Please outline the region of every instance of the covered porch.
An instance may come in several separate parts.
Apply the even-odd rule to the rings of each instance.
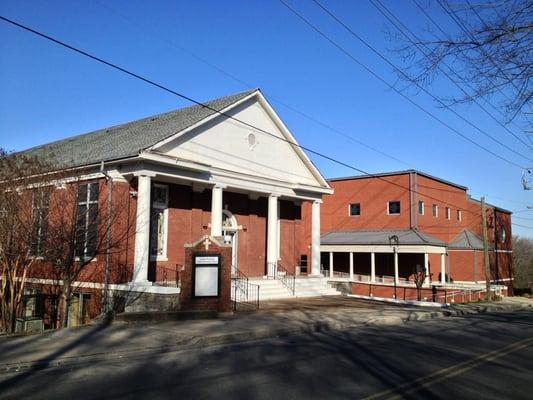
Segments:
[[[445,243],[413,229],[408,230],[329,232],[321,237],[321,273],[331,280],[392,284],[415,285],[414,275],[424,271],[424,285],[438,284],[442,285],[446,284],[447,276],[447,253]]]

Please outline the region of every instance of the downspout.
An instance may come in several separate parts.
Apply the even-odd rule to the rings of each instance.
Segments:
[[[107,227],[106,250],[104,270],[104,311],[106,318],[109,312],[109,289],[108,291],[109,283],[109,260],[110,254],[109,254],[111,242],[111,224],[112,202],[113,184],[113,180],[104,167],[104,162],[102,159],[100,171],[106,177],[108,193],[108,214]]]
[[[409,171],[409,191],[410,213],[410,228],[418,229],[418,182],[417,175],[416,171]]]

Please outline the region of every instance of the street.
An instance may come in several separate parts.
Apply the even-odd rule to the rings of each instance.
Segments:
[[[518,311],[513,313],[498,313],[411,322],[403,325],[387,326],[364,326],[342,331],[329,331],[191,350],[177,351],[149,355],[145,352],[99,362],[81,363],[43,369],[36,368],[0,375],[0,399],[132,399],[143,398],[158,399],[169,398],[192,399],[299,399],[322,398],[387,399],[393,398],[437,399],[530,399],[533,374],[533,311]]]

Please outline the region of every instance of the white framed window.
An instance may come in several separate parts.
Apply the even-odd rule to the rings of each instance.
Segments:
[[[387,205],[387,211],[388,215],[399,215],[401,211],[401,205],[400,201],[389,201]]]
[[[447,206],[445,210],[446,212],[446,218],[447,220],[451,220],[451,209],[448,207]]]
[[[418,204],[418,214],[420,215],[424,215],[425,211],[424,201],[423,203],[423,201],[419,201]]]
[[[169,191],[167,185],[155,184],[152,187],[152,205],[150,227],[150,256],[152,260],[165,261],[167,260],[167,249],[168,227],[168,207]]]
[[[432,207],[432,216],[436,218],[438,217],[438,206],[437,204],[433,204]]]
[[[75,254],[79,259],[86,258],[91,258],[96,255],[97,247],[98,225],[98,211],[99,189],[99,182],[83,184],[78,186],[77,205],[76,236],[76,245]]]
[[[348,208],[349,216],[359,216],[361,212],[361,208],[360,203],[351,203]]]
[[[457,210],[457,221],[462,221],[462,212],[461,210]]]

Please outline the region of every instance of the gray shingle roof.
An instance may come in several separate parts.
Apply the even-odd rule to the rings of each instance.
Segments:
[[[460,249],[483,250],[483,242],[481,238],[471,231],[467,229],[465,229],[457,235],[449,244],[449,249]]]
[[[399,239],[399,245],[428,245],[445,246],[445,242],[413,229],[401,229],[397,230],[368,230],[346,231],[331,231],[321,236],[321,245],[390,245],[389,237],[396,235]]]
[[[199,105],[195,105],[129,122],[76,136],[31,148],[21,153],[31,157],[41,157],[50,160],[59,168],[80,166],[135,156],[141,151],[191,126],[216,112]],[[212,108],[219,111],[246,97],[259,89],[254,89],[216,99],[203,103]]]

